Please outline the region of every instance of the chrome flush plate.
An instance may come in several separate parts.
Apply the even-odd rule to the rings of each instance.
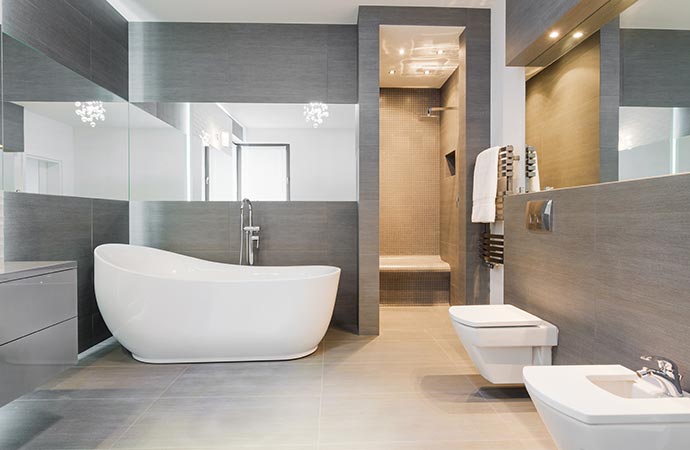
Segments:
[[[553,230],[553,200],[540,200],[536,201],[528,201],[526,209],[526,228],[531,231],[552,232]]]

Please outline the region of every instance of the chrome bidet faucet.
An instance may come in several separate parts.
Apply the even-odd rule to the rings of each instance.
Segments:
[[[677,364],[670,359],[658,356],[641,356],[641,359],[645,361],[656,361],[658,368],[652,368],[644,367],[640,370],[636,371],[637,375],[641,378],[648,376],[652,376],[656,377],[662,381],[666,387],[669,395],[676,397],[683,397],[684,395],[681,383],[683,378],[679,371]]]

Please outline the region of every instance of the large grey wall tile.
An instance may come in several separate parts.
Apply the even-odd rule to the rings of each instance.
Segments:
[[[690,212],[677,206],[690,203],[690,175],[679,175],[508,197],[506,204],[505,296],[507,301],[525,309],[555,324],[559,329],[559,343],[555,356],[556,364],[623,364],[631,368],[640,367],[639,356],[643,354],[661,354],[676,360],[686,373],[690,368],[690,351],[678,337],[690,333],[690,308],[685,300],[690,286],[686,271],[690,263],[690,233],[687,226],[690,221]],[[555,224],[553,233],[530,233],[524,228],[524,211],[528,199],[554,199]]]
[[[183,102],[293,102],[300,103],[318,100],[333,103],[357,103],[356,81],[356,26],[343,25],[150,23],[130,23],[130,77],[131,97],[134,101]]]
[[[230,209],[239,211],[239,204],[234,202],[142,202],[130,202],[130,239],[132,244],[153,247],[193,256],[214,255],[213,260],[221,262],[235,261],[235,255],[230,253],[231,242],[235,243],[239,249],[239,229],[239,218],[236,225],[231,228],[230,219]]]
[[[62,64],[74,70],[83,76],[88,78],[91,74],[90,55],[90,19],[80,10],[63,0],[10,0],[3,2],[3,31],[13,37],[37,49]]]
[[[333,320],[334,324],[352,331],[357,329],[358,275],[357,246],[357,202],[253,202],[255,224],[261,227],[260,238],[260,248],[257,254],[257,264],[264,266],[307,265],[331,265],[340,267],[342,271]],[[236,264],[239,260],[240,240],[240,202],[130,202],[131,244],[145,245],[204,259]]]
[[[128,77],[127,53],[128,47],[127,36],[128,22],[105,0],[7,0],[3,4],[3,17],[4,31],[14,38],[29,45],[82,76],[104,86],[123,98],[128,98],[128,86],[126,81]]]
[[[690,31],[674,30],[625,29],[621,31],[621,106],[677,107],[689,107],[690,103],[690,54],[687,50],[690,46]]]
[[[9,102],[4,102],[2,105],[2,143],[4,152],[23,152],[25,148],[24,123],[24,108],[16,104]]]
[[[96,303],[93,280],[93,250],[98,244],[111,242],[128,243],[128,203],[123,201],[95,200],[84,198],[6,192],[4,196],[4,233],[7,238],[4,253],[5,259],[18,261],[63,260],[77,261],[78,267],[78,314],[79,350],[82,351],[110,336],[108,331],[105,327]]]
[[[130,97],[132,101],[143,102],[173,102],[177,101],[198,102],[208,102],[221,101],[223,94],[228,92],[229,61],[226,57],[229,35],[227,26],[222,24],[179,23],[129,23],[130,59]]]
[[[327,68],[328,28],[324,25],[254,24],[233,24],[228,27],[229,77],[229,91],[235,100],[241,102],[302,102],[308,99],[325,101],[327,97]]]
[[[357,27],[353,25],[328,25],[327,31],[327,103],[350,103],[357,99]]]
[[[3,55],[3,97],[5,102],[26,102],[30,101],[49,102],[72,102],[76,99],[88,99],[106,101],[123,101],[120,97],[40,52],[3,33],[2,37]]]

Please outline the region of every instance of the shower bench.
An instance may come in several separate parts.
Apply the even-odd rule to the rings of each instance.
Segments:
[[[386,305],[420,305],[449,304],[450,296],[450,265],[444,261],[437,255],[381,255],[380,260],[380,303]]]

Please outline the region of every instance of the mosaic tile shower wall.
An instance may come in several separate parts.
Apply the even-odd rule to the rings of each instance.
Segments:
[[[438,255],[440,236],[440,183],[439,168],[440,122],[438,118],[424,118],[427,108],[433,106],[440,106],[440,91],[435,89],[381,89],[380,96],[380,255]]]

